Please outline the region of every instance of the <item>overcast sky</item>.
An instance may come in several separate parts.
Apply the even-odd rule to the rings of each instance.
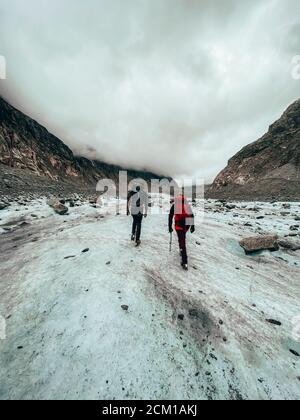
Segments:
[[[0,80],[0,93],[14,105],[40,122],[72,148],[76,153],[125,166],[148,169],[171,176],[192,175],[211,181],[226,164],[228,159],[244,146],[260,137],[291,102],[300,96],[300,81],[292,78],[292,57],[300,54],[300,0],[59,0],[0,0],[0,54],[7,59],[7,81]]]

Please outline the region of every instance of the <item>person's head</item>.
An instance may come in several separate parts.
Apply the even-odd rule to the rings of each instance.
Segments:
[[[176,197],[176,201],[181,202],[186,202],[187,201],[186,197],[182,194],[179,194],[177,198]]]

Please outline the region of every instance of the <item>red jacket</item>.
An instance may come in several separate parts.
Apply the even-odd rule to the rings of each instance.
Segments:
[[[194,226],[194,215],[192,210],[186,198],[182,195],[175,198],[174,204],[171,208],[169,218],[169,228],[172,229],[173,219],[175,215],[175,227],[176,231],[183,231],[188,232],[191,226]]]

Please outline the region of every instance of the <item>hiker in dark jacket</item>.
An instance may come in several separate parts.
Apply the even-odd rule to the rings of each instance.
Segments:
[[[193,233],[195,232],[194,215],[192,210],[187,200],[184,196],[185,195],[181,195],[176,198],[172,207],[171,208],[169,216],[169,232],[172,233],[173,231],[173,220],[175,216],[175,228],[178,238],[179,245],[181,256],[181,264],[184,270],[188,270],[188,259],[186,245],[186,235],[189,230]]]
[[[140,239],[141,235],[142,223],[143,217],[146,218],[148,213],[148,195],[142,190],[140,186],[137,186],[135,191],[129,192],[127,200],[127,215],[132,215],[133,219],[132,231],[131,240],[136,242],[136,246],[138,246],[142,243]]]

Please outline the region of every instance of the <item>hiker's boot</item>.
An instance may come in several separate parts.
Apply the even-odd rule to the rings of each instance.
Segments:
[[[141,243],[140,239],[139,241],[138,239],[136,242],[136,247],[139,247]]]
[[[135,234],[132,234],[131,237],[131,241],[134,242],[135,240]]]
[[[186,252],[185,253],[182,249],[180,252],[181,258],[181,264],[182,268],[186,271],[188,270],[188,264]]]
[[[181,265],[183,269],[183,270],[188,271],[188,264],[186,264],[182,263]]]

